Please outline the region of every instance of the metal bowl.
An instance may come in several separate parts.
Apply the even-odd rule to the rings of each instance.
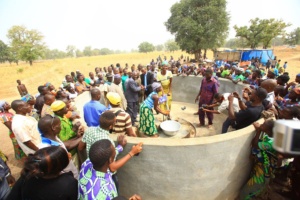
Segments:
[[[176,135],[180,128],[181,128],[181,124],[179,122],[172,120],[169,120],[162,122],[160,125],[161,128],[166,135],[172,136]]]

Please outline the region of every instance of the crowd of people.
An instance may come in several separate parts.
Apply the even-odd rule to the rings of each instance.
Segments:
[[[39,86],[37,95],[28,94],[26,87],[19,79],[17,88],[21,97],[10,104],[4,100],[0,101],[0,119],[8,129],[13,145],[15,158],[24,164],[20,177],[16,182],[12,176],[6,163],[6,156],[1,151],[0,168],[1,180],[0,199],[127,199],[118,195],[119,184],[116,172],[144,148],[142,143],[133,146],[131,150],[121,159],[118,155],[123,149],[127,142],[125,137],[160,137],[155,123],[155,114],[160,113],[169,119],[172,102],[172,76],[203,76],[198,94],[195,99],[198,104],[198,111],[193,113],[199,117],[199,126],[205,126],[205,116],[207,116],[208,128],[212,128],[214,114],[224,114],[228,116],[222,127],[222,135],[231,130],[238,130],[253,124],[256,130],[256,134],[252,142],[252,153],[254,160],[254,166],[247,184],[241,189],[240,199],[251,199],[261,194],[273,178],[277,168],[281,168],[282,162],[287,156],[276,153],[272,146],[272,130],[275,119],[300,120],[300,74],[297,74],[294,81],[290,81],[286,62],[281,66],[280,61],[269,61],[264,68],[258,58],[252,58],[250,66],[243,66],[236,62],[225,63],[221,66],[214,63],[187,63],[182,57],[175,61],[172,56],[169,61],[159,58],[156,63],[153,59],[149,65],[127,66],[121,67],[119,63],[101,68],[97,67],[86,76],[78,70],[65,76],[65,80],[56,88],[49,82]],[[220,83],[219,78],[229,79],[234,84],[243,83],[245,87],[242,91],[236,91],[232,93],[219,93]],[[85,103],[83,109],[83,116],[84,124],[74,102],[77,96],[88,91],[91,95],[91,100]],[[299,197],[299,185],[293,178],[290,189],[292,195]],[[296,169],[293,175],[298,177],[300,169],[297,158],[290,165]],[[117,146],[108,135],[118,133]],[[266,119],[261,126],[255,122],[262,117]],[[129,200],[142,199],[139,195],[134,194]]]

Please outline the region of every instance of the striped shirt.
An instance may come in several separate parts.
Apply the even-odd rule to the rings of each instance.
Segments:
[[[130,115],[123,110],[124,109],[118,108],[111,108],[110,111],[112,111],[115,115],[120,109],[121,111],[116,117],[116,122],[113,128],[112,134],[125,134],[127,128],[131,128],[132,127],[132,123],[131,120]]]

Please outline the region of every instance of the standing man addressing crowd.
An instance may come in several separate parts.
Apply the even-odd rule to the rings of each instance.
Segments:
[[[218,83],[216,79],[212,77],[212,71],[211,69],[207,69],[206,71],[205,69],[205,76],[202,80],[199,92],[197,96],[196,97],[195,102],[197,102],[199,100],[199,109],[197,114],[199,115],[200,126],[205,126],[205,112],[208,119],[208,128],[210,128],[212,126],[213,122],[213,113],[203,111],[203,105],[206,106],[204,105],[212,104],[214,96],[218,91],[218,87],[219,87]],[[207,109],[211,110],[214,108],[208,108]],[[199,96],[200,97],[200,101],[199,98]]]
[[[94,88],[92,89],[91,90],[91,101],[90,101],[84,105],[83,109],[84,113],[84,119],[88,127],[95,126],[99,126],[99,120],[98,120],[101,114],[107,109],[104,105],[99,102],[101,97],[100,89]]]

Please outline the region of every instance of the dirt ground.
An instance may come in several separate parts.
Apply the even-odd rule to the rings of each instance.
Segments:
[[[288,60],[288,68],[287,70],[290,74],[291,80],[289,81],[294,81],[296,74],[300,73],[300,46],[296,47],[298,48],[278,47],[275,50],[275,54],[277,58],[282,60],[282,64],[283,63]],[[35,68],[31,69],[29,67],[25,67],[25,70],[31,70],[30,74],[26,79],[27,81],[25,82],[31,90],[41,83],[45,82],[45,78],[50,77],[49,80],[53,78],[55,83],[59,83],[64,77],[64,73],[57,66],[60,61],[53,61],[57,64],[52,69],[50,65],[44,67],[50,69],[47,71],[43,71],[42,74],[35,74],[34,72]],[[1,138],[2,138],[0,147],[1,151],[5,153],[9,159],[8,164],[11,169],[13,176],[17,178],[19,177],[22,166],[21,162],[15,160],[13,153],[13,147],[10,139],[8,136],[8,129],[2,124],[0,124],[0,128]],[[18,94],[16,90],[16,85],[15,83],[16,77],[14,72],[10,71],[11,67],[7,66],[0,65],[1,74],[5,74],[5,78],[2,79],[1,84],[5,86],[0,88],[1,99],[4,99],[10,102],[15,99],[19,98]],[[173,111],[178,110],[178,112],[182,118],[187,118],[190,122],[195,124],[198,123],[198,117],[193,115],[193,114],[197,108],[196,104],[184,105],[188,108],[184,111],[181,111],[182,103],[175,103],[171,106]],[[201,128],[197,128],[197,136],[207,136],[216,134],[218,132],[218,127],[214,127],[208,130],[206,127]],[[76,70],[70,66],[64,66],[59,67],[68,68],[70,72]],[[10,78],[10,76],[12,73],[15,75]],[[92,68],[88,69],[91,70]]]

